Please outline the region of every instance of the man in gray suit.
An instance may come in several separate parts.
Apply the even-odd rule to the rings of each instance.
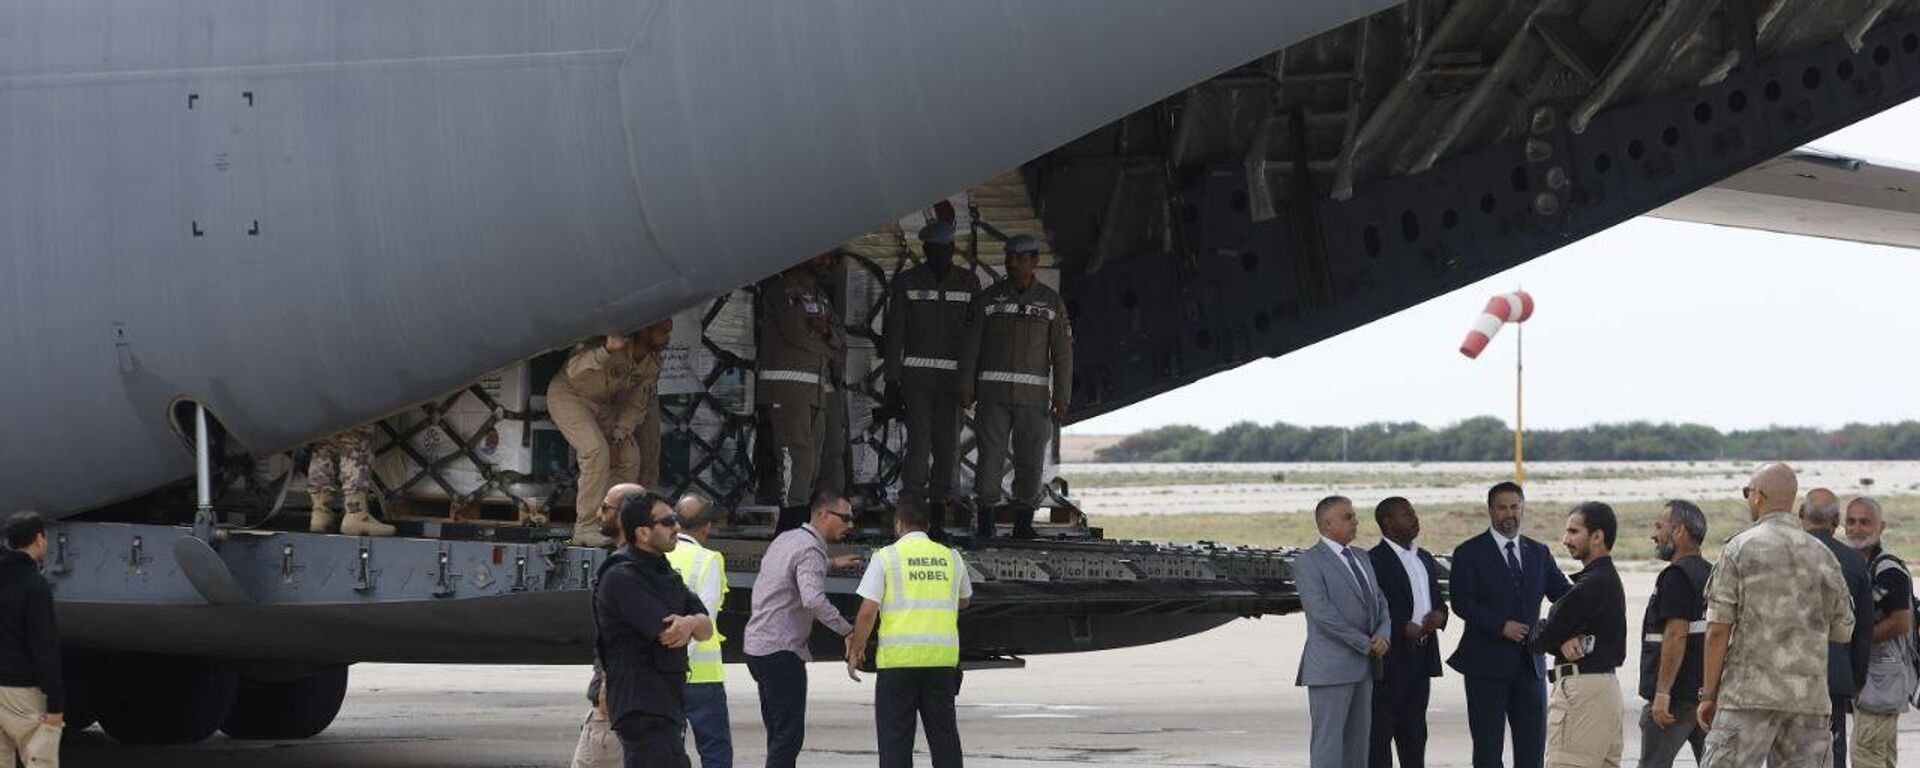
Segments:
[[[1390,620],[1386,601],[1367,554],[1350,547],[1359,525],[1350,499],[1333,495],[1318,502],[1314,513],[1321,540],[1298,554],[1293,562],[1293,573],[1309,629],[1296,684],[1308,687],[1311,718],[1311,768],[1365,768],[1368,758],[1373,683],[1380,676],[1381,660],[1389,649]]]

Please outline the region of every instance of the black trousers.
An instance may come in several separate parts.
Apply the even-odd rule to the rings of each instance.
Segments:
[[[879,670],[875,691],[875,714],[880,768],[912,768],[917,719],[924,726],[934,768],[961,768],[963,763],[954,702],[960,686],[961,673],[957,668],[939,667],[935,668],[897,668]]]
[[[684,747],[684,730],[681,722],[670,718],[650,716],[631,716],[616,726],[615,731],[620,739],[624,755],[623,765],[627,768],[690,768],[690,761]]]
[[[1376,682],[1372,701],[1372,715],[1368,764],[1370,768],[1392,768],[1396,746],[1400,768],[1424,768],[1424,757],[1428,733],[1426,719],[1431,689],[1431,679],[1424,674],[1415,674],[1405,678],[1397,678]]]
[[[781,652],[765,656],[746,656],[746,662],[758,689],[762,719],[766,730],[767,746],[766,768],[793,768],[804,744],[807,695],[807,676],[805,662],[792,652]]]
[[[1546,734],[1546,701],[1545,680],[1534,675],[1529,656],[1510,679],[1467,677],[1465,683],[1474,768],[1502,768],[1507,732],[1510,726],[1514,768],[1541,768],[1544,761]]]
[[[1831,726],[1834,764],[1835,768],[1846,768],[1848,761],[1847,715],[1853,710],[1853,701],[1851,697],[1830,694],[1831,706]]]

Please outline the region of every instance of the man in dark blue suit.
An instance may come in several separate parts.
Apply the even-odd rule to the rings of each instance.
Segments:
[[[1546,546],[1520,534],[1525,499],[1520,485],[1503,481],[1488,491],[1490,530],[1463,543],[1453,551],[1450,579],[1452,610],[1466,623],[1461,639],[1447,664],[1464,675],[1474,768],[1502,768],[1505,727],[1511,726],[1515,768],[1540,768],[1545,757],[1546,713],[1543,659],[1526,648],[1527,637],[1539,621],[1542,598],[1556,601],[1571,589]]]
[[[1396,745],[1401,768],[1423,768],[1427,735],[1426,716],[1430,699],[1431,678],[1442,675],[1438,632],[1447,625],[1448,613],[1441,599],[1438,564],[1430,553],[1414,544],[1420,530],[1418,515],[1408,499],[1393,496],[1378,503],[1374,514],[1384,540],[1368,552],[1386,601],[1393,631],[1383,673],[1374,686],[1369,768],[1391,768]]]

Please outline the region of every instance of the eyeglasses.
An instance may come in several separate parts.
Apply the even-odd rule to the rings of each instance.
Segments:
[[[850,514],[830,510],[826,513],[838,519],[845,524],[852,525],[854,522],[854,516]]]
[[[670,513],[665,516],[654,520],[650,523],[654,526],[661,526],[676,527],[682,524],[681,518],[675,513]]]
[[[1754,488],[1750,486],[1742,488],[1742,495],[1744,499],[1751,499],[1758,491]]]

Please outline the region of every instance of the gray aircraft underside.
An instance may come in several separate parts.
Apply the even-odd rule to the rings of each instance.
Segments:
[[[60,518],[190,476],[193,460],[173,415],[179,401],[204,402],[227,432],[253,452],[283,450],[460,386],[491,369],[587,335],[629,329],[766,275],[1216,73],[1392,3],[1120,0],[949,2],[667,2],[640,0],[209,0],[133,3],[92,0],[0,1],[0,361],[0,510],[33,507]]]

